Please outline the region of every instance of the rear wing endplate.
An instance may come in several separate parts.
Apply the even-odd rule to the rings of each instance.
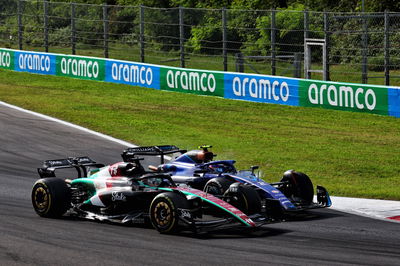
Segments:
[[[98,164],[93,160],[86,156],[81,157],[71,157],[63,159],[48,160],[44,161],[43,167],[37,169],[38,173],[41,178],[51,177],[55,177],[55,169],[75,168],[78,173],[78,178],[87,177],[87,169],[86,167],[90,166],[99,168],[104,167],[104,164]]]
[[[173,145],[161,145],[157,146],[138,147],[130,148],[126,148],[121,155],[124,162],[128,162],[136,158],[134,157],[138,155],[157,156],[161,156],[161,164],[165,163],[164,162],[164,155],[166,155],[176,153],[184,153],[187,151],[185,150],[180,150],[177,146]]]

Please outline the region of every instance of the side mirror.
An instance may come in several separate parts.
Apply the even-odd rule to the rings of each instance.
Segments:
[[[260,166],[251,166],[251,168],[250,168],[252,173],[254,174],[254,171],[260,168],[258,167]]]

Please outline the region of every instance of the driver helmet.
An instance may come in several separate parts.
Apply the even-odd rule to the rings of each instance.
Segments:
[[[126,176],[131,177],[136,177],[142,175],[144,172],[143,166],[131,163],[127,163],[125,167],[125,172]]]
[[[201,150],[194,150],[186,153],[187,156],[196,163],[204,163],[209,162],[213,159],[214,155],[212,152]]]
[[[199,160],[200,160],[205,163],[212,161],[212,160],[214,156],[212,152],[208,151],[199,151],[197,155]]]

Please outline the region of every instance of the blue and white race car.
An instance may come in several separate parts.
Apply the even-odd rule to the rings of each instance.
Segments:
[[[317,202],[313,202],[314,196],[314,188],[310,179],[306,174],[292,170],[286,171],[280,181],[275,183],[268,183],[256,176],[255,171],[259,166],[252,166],[250,170],[237,170],[234,165],[235,160],[213,160],[215,156],[210,150],[211,146],[200,146],[198,150],[186,151],[172,145],[157,146],[130,148],[126,149],[122,156],[143,155],[161,156],[161,165],[148,167],[155,172],[166,173],[171,175],[174,182],[178,184],[184,184],[193,188],[199,189],[219,197],[248,214],[264,211],[272,213],[275,217],[308,209],[330,207],[331,201],[329,194],[325,188],[321,186],[316,186],[317,196]],[[165,155],[179,153],[179,156],[165,164]]]

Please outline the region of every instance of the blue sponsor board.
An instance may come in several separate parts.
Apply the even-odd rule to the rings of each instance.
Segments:
[[[399,117],[400,117],[400,88],[388,88],[388,113],[390,116]]]
[[[227,73],[224,78],[225,98],[232,99],[259,102],[279,104],[297,106],[299,106],[299,94],[298,92],[299,84],[298,80],[294,79],[280,78],[272,76],[250,75],[236,73]]]
[[[110,60],[106,60],[106,74],[105,81],[110,82],[126,84],[156,89],[160,89],[160,68],[155,66],[151,66],[146,64],[134,63],[124,61]]]
[[[56,71],[56,56],[51,54],[43,53],[30,52],[16,51],[14,55],[15,65],[15,70],[17,71],[35,73],[42,74],[55,75]]]

